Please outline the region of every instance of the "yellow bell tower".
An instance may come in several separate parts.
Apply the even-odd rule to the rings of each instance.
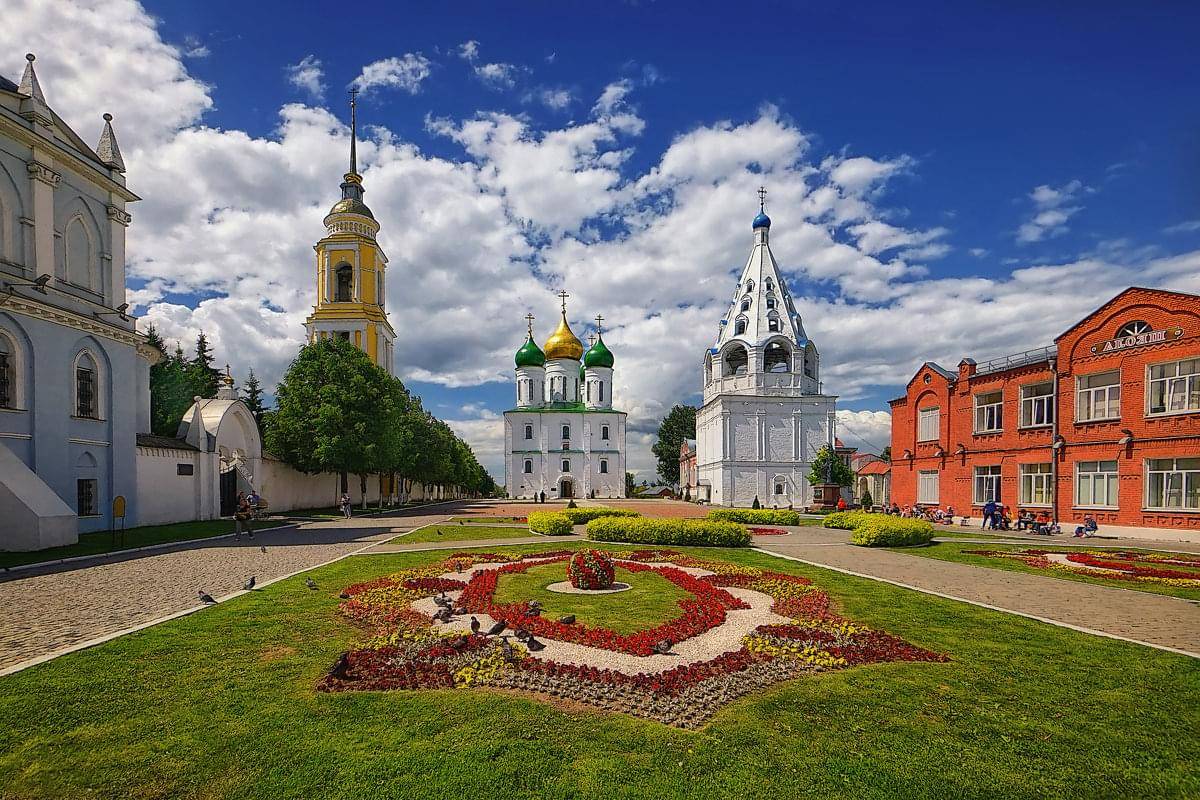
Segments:
[[[389,374],[393,374],[393,344],[395,335],[385,312],[385,273],[387,258],[375,239],[380,226],[362,199],[364,192],[356,161],[356,91],[351,91],[351,131],[350,168],[341,185],[342,196],[324,219],[327,234],[315,245],[317,274],[317,302],[305,323],[308,342],[335,336],[351,341]]]

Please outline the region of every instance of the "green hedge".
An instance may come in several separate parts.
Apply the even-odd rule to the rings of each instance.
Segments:
[[[528,523],[530,531],[541,534],[553,536],[570,535],[573,527],[570,518],[564,513],[557,512],[537,511],[528,514]]]
[[[589,539],[597,541],[661,545],[739,547],[747,546],[750,542],[750,534],[744,526],[729,521],[684,519],[685,520],[605,517],[590,521],[587,525],[587,535]]]
[[[640,513],[632,510],[603,507],[580,507],[563,509],[560,513],[571,519],[572,524],[584,524],[601,517],[641,517]]]
[[[800,525],[800,515],[797,511],[782,509],[750,509],[718,508],[710,511],[706,518],[713,520],[717,520],[755,525],[764,524],[789,525],[794,526]]]
[[[851,543],[862,546],[888,547],[927,544],[934,535],[933,525],[927,521],[859,511],[848,511],[829,515],[824,522],[824,527],[852,530]]]

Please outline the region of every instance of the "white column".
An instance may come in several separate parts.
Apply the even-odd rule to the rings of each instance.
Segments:
[[[33,198],[34,240],[34,260],[35,274],[52,274],[59,278],[66,277],[58,273],[54,252],[54,207],[53,190],[60,184],[61,176],[52,169],[53,161],[48,155],[35,148],[33,152],[33,160],[27,163],[27,169],[30,179]]]

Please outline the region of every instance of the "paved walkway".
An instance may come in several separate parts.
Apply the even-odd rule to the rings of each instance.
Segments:
[[[460,550],[468,548],[494,547],[501,548],[508,546],[534,544],[543,544],[553,548],[557,543],[583,541],[586,537],[579,533],[565,536],[553,536],[533,535],[528,537],[455,541],[449,542],[405,542],[404,538],[374,546],[364,555],[432,550]],[[476,525],[471,527],[488,527]]]
[[[754,546],[763,551],[992,607],[1157,646],[1183,651],[1200,658],[1200,604],[1174,597],[1004,570],[986,568],[875,548],[863,548],[847,544],[839,533],[818,528],[801,528],[786,537],[755,537]]]
[[[260,533],[252,541],[227,539],[187,543],[156,551],[108,556],[17,572],[0,579],[0,674],[23,662],[72,649],[87,642],[196,608],[199,589],[218,599],[239,590],[252,574],[259,584],[329,562],[421,525],[444,520],[458,509],[456,503],[355,519],[314,522],[287,529]]]

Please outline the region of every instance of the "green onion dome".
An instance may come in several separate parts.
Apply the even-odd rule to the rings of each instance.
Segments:
[[[595,342],[587,351],[583,356],[583,363],[585,367],[595,367],[612,368],[614,364],[614,357],[612,353],[606,346],[603,341],[602,336],[598,336]]]
[[[515,356],[515,363],[516,367],[544,367],[545,363],[545,356],[543,352],[533,340],[531,334],[527,340],[517,352]]]

